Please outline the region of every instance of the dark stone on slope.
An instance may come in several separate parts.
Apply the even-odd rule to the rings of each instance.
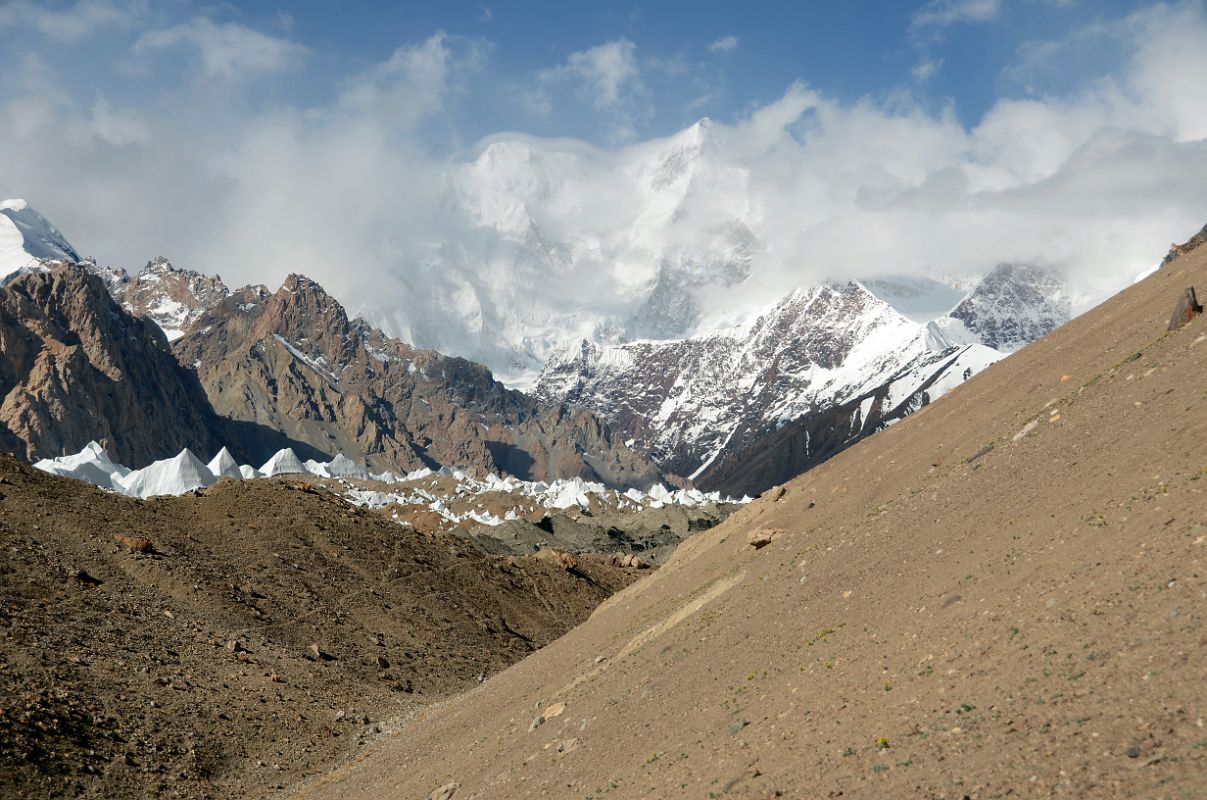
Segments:
[[[1168,330],[1173,331],[1192,321],[1194,317],[1202,313],[1204,307],[1198,303],[1194,287],[1187,287],[1181,295],[1168,324]]]

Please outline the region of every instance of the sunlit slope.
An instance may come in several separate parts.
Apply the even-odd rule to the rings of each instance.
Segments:
[[[965,384],[928,408],[858,445],[738,513],[722,526],[687,541],[664,570],[612,598],[578,629],[474,690],[380,740],[362,759],[299,791],[306,798],[416,798],[456,782],[454,797],[948,797],[1200,797],[1207,793],[1207,571],[1207,324],[1202,317],[1170,335],[1164,329],[1178,295],[1187,285],[1207,286],[1207,249],[1202,247]],[[747,533],[764,528],[782,530],[761,550],[747,545]],[[533,728],[534,717],[562,702],[565,710]]]

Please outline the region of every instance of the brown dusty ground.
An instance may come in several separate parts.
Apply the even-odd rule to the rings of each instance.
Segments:
[[[569,630],[611,593],[636,579],[638,571],[613,568],[604,556],[581,556],[571,572],[544,558],[485,557],[456,536],[417,534],[298,480],[224,481],[197,496],[136,501],[39,472],[0,456],[0,797],[267,797],[326,766],[435,700],[466,689]]]
[[[1207,286],[1207,248],[1199,248],[1042,341],[979,375],[937,403],[792,482],[778,503],[768,496],[680,546],[667,566],[612,598],[570,634],[456,699],[426,709],[341,768],[296,789],[296,798],[427,798],[514,798],[833,797],[854,798],[1202,798],[1207,792],[1207,319],[1165,335],[1172,306],[1186,285]],[[747,533],[765,528],[782,530],[761,550],[747,545]],[[546,708],[550,719],[529,729]]]

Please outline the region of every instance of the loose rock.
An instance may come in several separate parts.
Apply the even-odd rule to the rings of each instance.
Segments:
[[[784,532],[780,529],[768,528],[764,528],[748,532],[747,537],[747,543],[757,550],[769,545],[775,538]]]
[[[113,537],[116,542],[126,547],[129,551],[139,553],[150,553],[154,552],[154,546],[152,540],[142,537],[127,536],[122,534],[118,534]]]
[[[1192,321],[1194,317],[1202,313],[1203,309],[1202,305],[1198,303],[1194,287],[1187,287],[1180,297],[1168,324],[1168,330],[1173,331]]]

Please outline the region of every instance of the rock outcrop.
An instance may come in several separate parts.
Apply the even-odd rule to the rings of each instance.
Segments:
[[[0,289],[0,447],[31,459],[77,452],[93,439],[102,444],[117,461],[140,464],[171,456],[186,447],[201,452],[213,452],[220,446],[214,434],[219,424],[195,375],[177,362],[157,325],[128,314],[112,299],[101,280],[83,267],[61,262],[43,262],[44,269],[17,276]]]
[[[1171,244],[1170,249],[1160,265],[1164,266],[1178,257],[1182,255],[1190,252],[1207,242],[1207,224],[1201,230],[1185,242],[1181,244]]]

